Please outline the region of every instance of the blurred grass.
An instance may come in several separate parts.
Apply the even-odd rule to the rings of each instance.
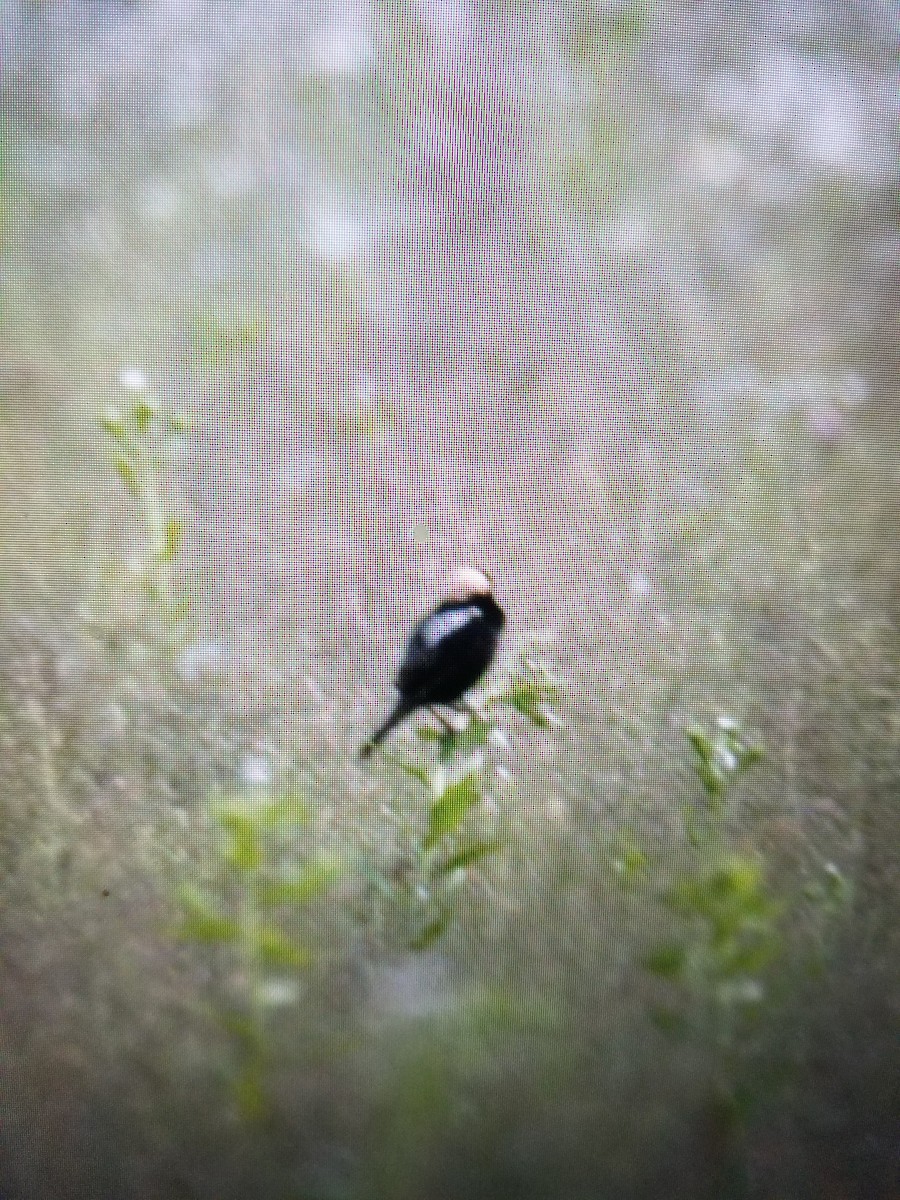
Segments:
[[[843,562],[844,528],[818,518],[812,555],[772,534],[771,509],[747,502],[747,479],[735,465],[732,496],[692,535],[686,553],[715,553],[717,576],[679,571],[680,536],[656,576],[678,616],[679,643],[639,636],[618,664],[627,681],[611,717],[579,682],[565,692],[562,774],[529,778],[528,761],[541,744],[526,748],[502,797],[505,849],[482,869],[485,904],[467,914],[440,952],[453,985],[410,980],[410,1003],[441,1006],[408,1041],[394,991],[381,992],[379,963],[353,947],[354,878],[314,937],[323,953],[301,1010],[306,1048],[340,1034],[351,1038],[325,1065],[319,1104],[336,1105],[357,1047],[411,1064],[376,1078],[358,1099],[373,1121],[362,1164],[345,1168],[356,1194],[367,1194],[361,1179],[373,1170],[378,1194],[413,1195],[448,1167],[453,1145],[471,1141],[486,1109],[497,1110],[474,1153],[490,1179],[498,1147],[547,1103],[547,1069],[557,1037],[580,1047],[601,1073],[592,1101],[576,1061],[559,1060],[552,1094],[579,1107],[575,1127],[585,1137],[588,1115],[603,1128],[613,1087],[602,1067],[610,1046],[617,1045],[614,1076],[637,1113],[650,1073],[661,1096],[689,1088],[698,1099],[711,1050],[702,1033],[672,1056],[648,1031],[659,1000],[640,963],[672,939],[672,915],[658,897],[691,866],[692,849],[680,826],[683,806],[702,797],[682,731],[667,728],[673,713],[704,719],[726,700],[760,727],[773,758],[743,781],[726,818],[726,838],[745,853],[762,853],[775,891],[792,905],[784,962],[776,971],[774,1009],[759,1022],[745,1053],[712,1070],[741,1082],[760,1074],[803,985],[804,963],[828,961],[849,911],[831,904],[830,878],[857,879],[860,843],[845,832],[867,822],[869,787],[890,777],[889,730],[898,717],[887,626],[858,594],[845,617],[835,597],[855,595],[845,574],[838,595],[828,581]],[[206,864],[204,842],[190,833],[205,784],[233,767],[240,710],[268,670],[266,658],[243,664],[243,682],[224,697],[173,678],[166,653],[150,651],[139,670],[125,643],[115,655],[79,630],[76,609],[63,607],[55,627],[19,624],[8,596],[3,646],[3,887],[6,937],[43,947],[45,978],[75,1005],[78,1045],[111,1035],[98,1021],[109,1006],[145,1031],[123,1053],[150,1057],[160,1090],[146,1103],[167,1105],[219,1037],[202,1013],[225,980],[198,976],[199,964],[166,937],[172,871],[200,874]],[[348,806],[351,783],[339,757],[313,777],[320,817],[315,832],[353,857],[363,843],[391,869],[396,835],[373,814],[371,785]],[[502,1054],[489,1047],[469,1071],[458,1058],[471,1036],[452,1022],[472,986],[502,997],[552,998],[552,1025],[520,1032]],[[85,971],[25,914],[64,914],[74,946],[95,946],[93,1001],[80,996]],[[223,1044],[199,1074],[214,1146],[227,1056]],[[275,1044],[279,1122],[304,1068],[289,1039]],[[792,433],[783,446],[806,465],[778,472],[776,509],[789,531],[790,477],[810,486],[806,448]],[[673,1131],[669,1114],[646,1112],[654,1137],[682,1139],[695,1110],[688,1108]],[[69,1025],[47,997],[48,1050],[29,1057],[32,1072]],[[89,1090],[103,1085],[108,1059],[75,1068]],[[820,821],[815,807],[822,795],[835,795],[837,825]],[[692,1012],[689,991],[668,1008],[676,1030]],[[154,975],[158,1012],[150,1014],[138,962]],[[162,1110],[142,1115],[169,1141],[176,1136]],[[616,1179],[627,1190],[631,1158],[620,1144]],[[868,730],[856,718],[878,704],[885,716]],[[404,1139],[407,1107],[416,1114],[418,1137]],[[514,1077],[516,1097],[495,1108],[495,1089],[506,1092]],[[885,684],[877,696],[870,666],[879,660]],[[106,890],[118,908],[111,925],[103,917]],[[865,462],[850,457],[841,469],[866,472]],[[21,1026],[32,1018],[21,1009],[9,1018]],[[565,1166],[549,1153],[540,1170]],[[846,756],[852,714],[854,756]],[[301,751],[291,769],[307,773]],[[340,990],[339,1021],[330,1011]]]
[[[497,514],[509,552],[497,574],[519,625],[557,625],[551,649],[563,680],[562,726],[516,745],[493,797],[503,845],[473,872],[474,903],[419,953],[388,955],[362,919],[366,862],[391,879],[408,824],[428,828],[416,785],[360,775],[350,760],[389,638],[401,636],[398,612],[355,584],[353,545],[302,539],[347,506],[375,527],[379,504],[405,529],[403,471],[442,453],[411,572],[431,576],[441,552],[426,530],[473,517],[445,480],[470,458],[473,428],[496,414],[484,389],[454,394],[452,378],[423,396],[399,375],[358,398],[346,380],[378,356],[416,354],[373,302],[365,251],[328,263],[306,246],[266,293],[267,247],[286,243],[264,130],[242,142],[258,181],[242,199],[215,197],[190,155],[213,155],[221,129],[189,128],[185,161],[152,166],[182,200],[170,221],[145,216],[127,189],[102,188],[46,259],[25,239],[11,260],[0,374],[0,936],[5,954],[0,1016],[11,1047],[2,1067],[6,1145],[35,1196],[320,1194],[324,1197],[571,1194],[727,1195],[733,1158],[804,1153],[767,1121],[785,1096],[791,1121],[833,1121],[845,1081],[888,1108],[889,1027],[876,1021],[893,976],[899,655],[896,638],[896,423],[831,395],[824,368],[852,360],[838,309],[814,396],[828,411],[785,406],[794,342],[772,340],[803,310],[821,322],[818,287],[802,273],[802,250],[838,222],[827,252],[839,258],[846,219],[836,184],[816,189],[801,250],[775,246],[771,277],[746,249],[749,289],[721,295],[653,249],[661,230],[691,258],[690,219],[718,227],[687,185],[670,200],[636,172],[627,94],[655,13],[628,6],[579,9],[559,49],[595,77],[590,98],[558,130],[543,152],[578,213],[574,242],[632,201],[650,211],[650,256],[638,270],[668,272],[698,306],[664,332],[656,404],[626,390],[611,416],[601,379],[585,412],[566,410],[566,358],[517,398],[525,421],[509,456],[497,421],[497,490],[521,469],[525,503]],[[206,797],[234,780],[262,740],[283,777],[309,796],[313,815],[302,846],[351,864],[331,900],[302,931],[312,955],[297,1002],[270,1035],[273,1111],[251,1131],[233,1124],[234,1044],[217,1013],[245,979],[233,964],[172,938],[178,881],[205,879],[211,864]],[[119,605],[109,561],[129,552],[133,530],[111,499],[117,485],[94,437],[106,379],[147,352],[198,392],[205,477],[188,457],[175,476],[195,497],[184,526],[197,593],[197,663],[193,672]],[[325,177],[350,192],[376,150],[356,145],[367,119],[406,129],[428,89],[426,24],[395,5],[385,38],[397,61],[376,80],[292,79],[297,127],[309,137],[315,198]],[[758,927],[766,1000],[725,1047],[715,1017],[717,894]],[[712,828],[698,778],[684,730],[731,712],[766,745],[767,758],[734,782]],[[310,428],[342,487],[318,487],[286,518],[271,487],[259,514],[224,503],[233,483],[262,481]],[[562,495],[595,540],[555,544],[547,462],[526,453],[541,438],[589,437],[604,432]],[[52,190],[9,184],[0,188],[2,233],[56,229]],[[757,348],[762,359],[744,388],[694,401],[678,387]],[[224,213],[249,270],[237,283],[205,238]],[[317,574],[291,592],[283,625],[272,613],[287,582],[272,564],[292,552]],[[589,339],[609,339],[617,375],[652,349],[600,323]],[[783,300],[777,322],[763,305],[706,322],[703,312],[773,291]],[[91,228],[114,229],[124,248],[106,257],[83,253]],[[266,540],[252,556],[245,524],[257,516]],[[824,1073],[811,1044],[837,1047]],[[384,454],[388,483],[365,473]],[[260,1100],[250,1072],[245,1106]],[[242,420],[254,436],[229,440]],[[419,74],[401,88],[404,62]]]

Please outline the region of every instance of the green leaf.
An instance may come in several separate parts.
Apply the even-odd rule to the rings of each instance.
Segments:
[[[121,414],[118,409],[110,408],[99,417],[101,427],[108,435],[121,442],[124,436],[124,423]]]
[[[542,663],[523,658],[519,672],[510,680],[509,685],[495,697],[496,702],[510,706],[529,719],[532,723],[541,728],[546,728],[551,724],[545,707],[554,704],[558,697],[558,688]]]
[[[777,924],[782,910],[780,905],[768,895],[762,865],[745,857],[731,856],[705,876],[682,878],[668,893],[666,900],[676,911],[702,919],[706,923],[708,944],[720,973],[756,969],[756,948],[760,943],[770,942],[772,956],[778,951]],[[760,951],[762,961],[768,961],[770,952]]]
[[[430,789],[431,787],[431,777],[430,768],[411,763],[398,757],[386,754],[385,757],[392,763],[397,766],[406,774],[420,782]]]
[[[685,733],[688,739],[701,758],[707,759],[711,757],[712,751],[712,741],[707,733],[699,725],[693,724],[686,728]]]
[[[495,721],[487,720],[472,712],[466,724],[462,729],[445,732],[439,735],[442,757],[446,759],[458,754],[462,754],[486,745],[495,726]]]
[[[450,911],[445,911],[425,926],[415,938],[410,941],[409,948],[415,950],[423,950],[435,942],[448,927],[451,919]]]
[[[423,848],[428,851],[443,837],[455,832],[468,812],[480,801],[481,797],[477,775],[473,772],[447,787],[432,805],[429,815],[429,824],[423,843]]]
[[[297,826],[304,825],[310,820],[312,813],[310,805],[302,798],[292,794],[281,797],[271,802],[264,807],[259,817],[259,825],[266,829],[273,829],[292,825]]]
[[[742,898],[747,899],[758,896],[764,884],[763,870],[760,863],[748,858],[734,857],[720,871],[713,875],[712,879],[716,888],[725,895],[734,894]]]
[[[340,875],[339,865],[332,860],[321,859],[306,866],[295,878],[261,884],[258,892],[261,902],[268,904],[277,904],[287,902],[305,902],[324,892]]]
[[[234,940],[239,932],[237,924],[232,920],[212,914],[207,915],[193,914],[186,917],[179,928],[179,937],[183,940],[206,942],[224,942]]]
[[[694,723],[684,731],[695,752],[695,770],[709,798],[717,801],[721,800],[730,781],[765,756],[764,748],[749,743],[744,736],[738,723],[730,717],[721,716],[717,719],[715,735],[711,735]]]
[[[132,461],[127,457],[123,455],[118,455],[114,461],[115,469],[126,488],[135,496],[140,496],[141,490],[136,469]]]
[[[431,726],[419,724],[416,728],[416,735],[420,740],[425,741],[438,742],[449,735],[444,731],[436,729]]]
[[[198,889],[186,885],[180,890],[179,899],[185,911],[184,918],[177,932],[182,939],[206,942],[221,942],[234,940],[239,935],[239,926],[237,922],[220,914],[213,906],[211,901]]]
[[[539,728],[549,728],[549,721],[543,710],[543,705],[546,699],[544,692],[537,683],[530,681],[524,681],[513,686],[497,699],[518,711]]]
[[[680,975],[684,966],[686,955],[683,947],[676,944],[669,944],[658,947],[645,958],[643,964],[646,969],[659,976],[667,978],[674,978]]]
[[[501,849],[503,844],[499,838],[488,840],[479,840],[460,850],[447,859],[438,869],[438,875],[448,874],[456,870],[469,867],[491,854]]]
[[[266,961],[274,965],[302,967],[308,965],[311,960],[311,953],[304,948],[293,943],[278,930],[268,926],[259,931],[257,943],[258,952]]]
[[[144,433],[156,414],[156,405],[144,398],[137,400],[133,407],[132,413],[138,433]]]
[[[231,807],[224,807],[215,814],[219,825],[229,834],[230,846],[225,860],[239,870],[256,870],[262,863],[262,847],[258,832],[258,825],[254,816]]]
[[[632,884],[637,876],[647,868],[649,860],[647,854],[638,846],[629,839],[620,839],[618,843],[612,850],[612,867],[623,884]]]
[[[173,561],[181,546],[183,538],[183,521],[176,517],[172,517],[166,522],[164,543],[159,556],[160,561],[167,563]]]

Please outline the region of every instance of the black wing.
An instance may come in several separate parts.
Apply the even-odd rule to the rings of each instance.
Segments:
[[[421,620],[414,629],[396,678],[396,685],[402,696],[421,704],[453,702],[482,675],[490,663],[496,648],[497,633],[488,622],[481,607],[475,603],[458,603],[448,602]]]

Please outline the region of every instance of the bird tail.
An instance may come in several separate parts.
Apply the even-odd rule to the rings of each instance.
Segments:
[[[359,752],[359,758],[364,759],[368,758],[394,727],[398,724],[412,711],[412,707],[406,701],[399,699],[393,710],[383,723],[376,730],[362,747]]]

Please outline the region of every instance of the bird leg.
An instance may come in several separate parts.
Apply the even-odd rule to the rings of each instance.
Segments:
[[[428,708],[430,713],[440,722],[444,729],[445,735],[452,735],[456,733],[454,726],[432,705],[428,706]]]
[[[465,700],[461,698],[452,705],[452,710],[466,721],[463,728],[467,728],[473,723],[483,719],[480,710]]]

